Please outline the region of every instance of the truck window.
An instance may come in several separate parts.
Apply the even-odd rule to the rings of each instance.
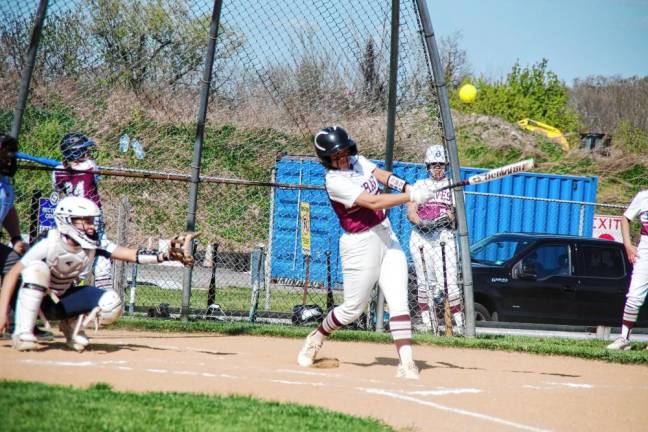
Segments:
[[[602,246],[584,245],[580,246],[584,262],[583,275],[585,276],[617,278],[625,276],[624,259],[620,248],[614,248]]]
[[[498,237],[488,237],[483,239],[471,246],[471,255],[474,262],[491,265],[501,266],[515,254],[531,244],[529,240],[512,237],[496,236]]]
[[[536,269],[538,279],[546,278],[552,276],[568,276],[572,274],[572,267],[568,245],[561,244],[559,245],[552,244],[539,246],[523,259],[524,263],[532,266]]]

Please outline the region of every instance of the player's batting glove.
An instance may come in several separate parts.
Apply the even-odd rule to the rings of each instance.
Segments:
[[[200,235],[199,233],[193,232],[188,232],[182,235],[176,236],[170,240],[168,255],[168,260],[175,261],[180,261],[185,266],[194,266],[193,245],[193,240]]]
[[[418,186],[408,187],[409,196],[411,201],[417,204],[424,204],[432,198],[434,192],[429,190],[429,189],[424,187]]]

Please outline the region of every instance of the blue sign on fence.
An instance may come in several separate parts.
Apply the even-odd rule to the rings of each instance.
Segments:
[[[58,200],[58,194],[54,193],[48,198],[39,198],[39,221],[38,230],[39,234],[47,231],[55,227],[54,211],[56,207]]]

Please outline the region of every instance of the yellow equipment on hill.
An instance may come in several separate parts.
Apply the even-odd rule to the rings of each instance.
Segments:
[[[522,128],[531,131],[537,131],[542,133],[548,137],[557,141],[565,151],[569,151],[569,143],[565,137],[560,130],[554,127],[544,123],[527,118],[519,121],[516,123]]]

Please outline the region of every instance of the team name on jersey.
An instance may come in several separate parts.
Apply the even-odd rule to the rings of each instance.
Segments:
[[[378,183],[375,177],[374,176],[370,176],[366,181],[362,183],[362,187],[366,190],[365,191],[371,194],[375,195],[379,193]]]

